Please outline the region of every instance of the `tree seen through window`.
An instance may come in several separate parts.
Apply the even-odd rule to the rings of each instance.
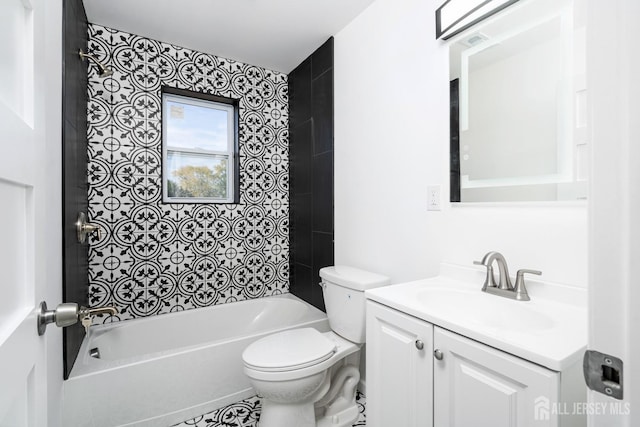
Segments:
[[[212,168],[205,166],[196,166],[188,165],[180,167],[172,172],[172,177],[167,180],[169,197],[213,198],[226,198],[227,194],[227,172],[225,163],[219,163]]]

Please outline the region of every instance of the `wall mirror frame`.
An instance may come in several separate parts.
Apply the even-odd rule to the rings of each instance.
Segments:
[[[449,43],[450,63],[451,124],[450,131],[450,201],[455,202],[541,202],[582,200],[586,198],[588,166],[586,110],[586,84],[584,50],[584,18],[582,8],[575,6],[583,0],[522,0],[516,4],[452,38]]]

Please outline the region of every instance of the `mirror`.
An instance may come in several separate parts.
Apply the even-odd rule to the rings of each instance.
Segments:
[[[586,198],[587,162],[585,30],[582,0],[528,0],[516,4],[454,38],[450,45],[451,141],[451,202],[507,202],[577,200]]]

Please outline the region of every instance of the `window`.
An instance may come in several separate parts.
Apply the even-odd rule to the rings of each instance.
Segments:
[[[236,100],[178,89],[163,87],[162,92],[162,153],[163,203],[239,203],[238,181],[239,175],[237,124],[238,104]]]

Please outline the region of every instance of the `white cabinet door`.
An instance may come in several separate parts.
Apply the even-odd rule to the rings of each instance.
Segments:
[[[367,362],[367,426],[372,427],[390,427],[394,426],[409,427],[433,427],[433,397],[432,378],[433,368],[432,345],[433,327],[428,323],[373,302],[367,301],[367,348],[366,352]]]
[[[434,427],[543,427],[558,426],[557,419],[551,413],[551,404],[558,401],[559,385],[559,374],[477,342],[435,326],[434,331],[434,348],[442,352],[443,359],[434,361]]]

